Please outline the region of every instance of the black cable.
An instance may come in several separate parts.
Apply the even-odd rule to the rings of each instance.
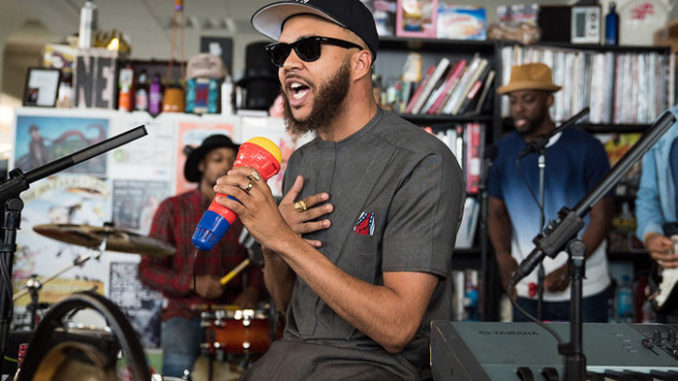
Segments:
[[[0,282],[3,286],[3,291],[6,295],[6,299],[8,303],[8,311],[13,311],[13,296],[11,290],[12,290],[11,273],[9,273],[9,269],[6,264],[4,258],[0,258]],[[6,255],[13,255],[13,253],[3,253]]]
[[[548,326],[526,311],[519,305],[515,299],[506,292],[504,294],[508,297],[512,305],[527,317],[534,322],[544,329],[554,337],[559,345],[563,344],[562,339],[558,333],[550,327]]]
[[[544,206],[540,204],[540,203],[534,191],[530,185],[529,182],[524,174],[520,165],[520,159],[516,159],[516,167],[517,165],[518,172],[529,191],[531,193],[530,194],[540,210],[540,213],[543,214],[543,210]]]
[[[197,272],[197,267],[198,249],[196,249],[194,253],[193,268],[193,290],[196,294],[197,292],[196,284]]]

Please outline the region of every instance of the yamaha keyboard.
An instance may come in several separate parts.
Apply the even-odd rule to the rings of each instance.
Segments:
[[[534,323],[459,322],[433,321],[431,325],[431,366],[435,381],[451,380],[494,381],[554,381],[563,379],[563,357],[558,353],[556,339],[545,330]],[[678,380],[678,325],[652,324],[614,324],[584,323],[583,328],[583,349],[586,357],[588,380],[641,380]],[[569,323],[546,323],[560,335],[563,341],[569,341]]]

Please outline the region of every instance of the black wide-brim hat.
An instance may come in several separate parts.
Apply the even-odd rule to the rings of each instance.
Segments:
[[[232,148],[237,152],[239,145],[234,143],[230,138],[222,134],[214,134],[216,135],[211,135],[204,139],[200,146],[194,149],[189,153],[184,166],[184,176],[187,181],[192,182],[199,182],[201,178],[201,173],[198,167],[200,162],[206,155],[210,151],[217,148]]]

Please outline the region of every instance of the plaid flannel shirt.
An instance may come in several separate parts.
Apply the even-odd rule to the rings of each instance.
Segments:
[[[188,318],[198,317],[200,312],[191,310],[191,305],[208,304],[231,304],[243,289],[243,274],[247,274],[248,285],[261,290],[263,286],[263,275],[260,267],[251,265],[228,283],[222,296],[217,299],[204,299],[191,291],[193,280],[193,265],[195,248],[191,240],[197,224],[211,202],[197,189],[167,199],[162,202],[155,213],[149,236],[165,242],[177,248],[174,256],[160,257],[143,256],[139,266],[139,276],[142,283],[163,293],[169,302],[162,315],[163,321],[178,316]],[[237,220],[224,237],[208,252],[199,252],[197,258],[197,275],[208,275],[223,276],[248,257],[246,249],[237,242],[243,225]]]

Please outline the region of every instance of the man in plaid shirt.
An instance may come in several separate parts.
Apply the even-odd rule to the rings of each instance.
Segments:
[[[214,187],[217,179],[232,168],[239,147],[224,135],[213,135],[206,138],[201,145],[189,154],[184,169],[184,176],[188,181],[199,183],[196,189],[167,199],[161,203],[155,214],[149,236],[173,245],[176,249],[175,255],[170,257],[143,257],[139,267],[140,280],[146,285],[163,293],[167,301],[162,317],[163,375],[181,377],[184,369],[192,370],[194,363],[200,352],[200,343],[205,342],[205,332],[200,327],[200,311],[192,306],[208,304],[231,304],[246,308],[255,308],[263,288],[261,268],[251,265],[246,272],[247,284],[241,274],[222,286],[219,279],[247,258],[247,250],[237,241],[243,225],[237,220],[224,237],[212,250],[199,252],[195,263],[197,276],[194,289],[193,272],[195,248],[191,240],[196,226],[215,195]]]

